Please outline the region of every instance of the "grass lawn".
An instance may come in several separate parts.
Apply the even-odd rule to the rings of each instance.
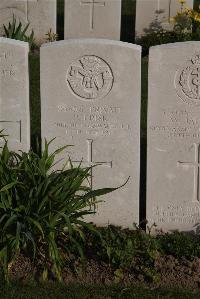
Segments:
[[[170,299],[174,298],[187,299],[195,299],[200,298],[200,294],[195,294],[190,291],[186,290],[166,289],[156,289],[152,290],[142,287],[135,288],[131,287],[123,288],[119,286],[105,287],[107,286],[89,286],[73,285],[67,286],[59,284],[52,283],[47,285],[41,285],[31,284],[27,285],[17,284],[13,284],[7,287],[0,286],[0,298],[3,299],[5,298],[10,299],[29,299],[33,298],[50,299],[58,299],[63,298],[72,299],[101,299],[105,298],[109,299],[113,298],[114,299],[120,298],[121,299],[154,299],[152,298],[161,299]]]

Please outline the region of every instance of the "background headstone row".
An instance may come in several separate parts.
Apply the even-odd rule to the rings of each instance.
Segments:
[[[65,0],[64,35],[65,39],[74,38],[103,38],[115,40],[120,40],[121,22],[121,14],[122,0]],[[30,23],[29,32],[33,29],[34,31],[36,43],[41,44],[45,41],[46,35],[50,29],[56,34],[57,4],[57,0],[0,0],[0,35],[4,34],[3,23],[7,26],[13,15],[24,24]],[[181,5],[178,0],[136,0],[136,12],[135,29],[133,20],[133,29],[129,28],[129,31],[135,32],[135,38],[138,38],[147,33],[160,28],[167,30],[173,29],[170,21],[171,17],[175,16],[178,10],[180,11]],[[193,0],[186,0],[187,7],[193,8]]]

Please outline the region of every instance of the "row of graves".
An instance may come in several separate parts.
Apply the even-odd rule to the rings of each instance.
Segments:
[[[42,140],[56,138],[50,150],[56,149],[68,144],[73,144],[60,157],[57,167],[62,168],[69,156],[73,165],[92,166],[98,164],[92,171],[89,184],[93,189],[120,186],[129,178],[127,184],[122,188],[104,197],[102,202],[97,205],[96,214],[87,219],[99,225],[111,224],[131,228],[133,223],[139,223],[140,193],[140,120],[141,98],[141,46],[113,40],[114,30],[105,32],[106,39],[101,39],[93,33],[94,37],[70,39],[42,44],[40,51],[40,75]],[[156,223],[158,229],[169,231],[177,229],[181,231],[197,231],[200,219],[200,42],[185,42],[151,47],[149,57],[149,74],[147,160],[147,176],[146,217],[150,226]],[[27,43],[0,37],[0,129],[4,129],[8,135],[10,149],[28,151],[30,147],[29,71],[28,62],[29,47]],[[95,28],[95,16],[92,9],[88,19],[90,26]],[[25,1],[25,4],[35,6],[41,2],[55,2],[51,1]],[[71,6],[72,14],[77,12],[74,6],[76,1],[67,1]],[[108,26],[110,21],[108,11],[102,18]],[[108,2],[115,2],[116,10],[116,17],[119,17],[119,8],[116,0]],[[87,6],[94,2],[88,0]],[[74,18],[78,24],[80,18]],[[110,15],[114,17],[113,10]],[[119,19],[115,25],[118,27]]]
[[[115,40],[120,40],[122,0],[63,0],[65,5],[64,20],[64,35],[65,39],[76,38],[103,38]],[[42,44],[45,39],[45,35],[51,30],[56,34],[57,14],[57,0],[0,0],[0,35],[3,35],[3,25],[7,25],[12,19],[13,15],[24,24],[30,24],[29,31],[34,30],[34,35],[37,43]],[[135,29],[132,29],[133,34],[135,33],[135,38],[139,38],[144,35],[157,29],[162,28],[166,30],[172,29],[171,18],[175,16],[177,12],[181,10],[181,5],[179,0],[136,0],[136,10]],[[194,0],[185,0],[187,7],[192,8]],[[133,5],[129,6],[133,9]],[[127,0],[130,2],[134,0]]]

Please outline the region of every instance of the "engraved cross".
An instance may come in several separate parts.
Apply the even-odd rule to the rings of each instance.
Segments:
[[[90,30],[93,30],[94,28],[94,15],[95,5],[97,6],[101,6],[105,7],[106,4],[105,1],[95,0],[87,1],[89,0],[83,0],[79,3],[82,5],[89,5],[90,7]]]
[[[168,5],[167,3],[168,7],[167,10],[168,8],[168,22],[170,22],[171,14],[171,9],[172,1],[170,0],[168,0]],[[161,7],[161,1],[159,0],[157,0],[157,12],[163,12],[163,11]]]
[[[28,23],[29,22],[28,15],[28,4],[29,0],[26,0],[25,5],[25,10],[26,22]]]
[[[36,2],[39,0],[18,0],[20,1],[24,1],[25,3],[25,22],[29,23],[27,22],[29,22],[28,10],[29,2]]]
[[[168,7],[168,22],[170,22],[171,14],[171,4],[172,6],[171,0],[169,0]]]
[[[178,165],[183,166],[193,167],[194,172],[194,176],[193,197],[193,201],[196,202],[196,201],[200,202],[200,144],[198,144],[194,143],[195,154],[195,158],[194,162],[186,162],[178,161]]]
[[[83,165],[87,167],[91,167],[95,165],[100,164],[99,166],[112,168],[112,161],[108,162],[102,161],[101,162],[93,161],[93,144],[94,140],[90,139],[87,139],[88,150],[88,154],[87,161],[82,160],[80,161],[70,161],[73,163],[79,164]],[[93,168],[91,168],[90,175],[90,184],[91,190],[93,187]]]
[[[160,0],[157,0],[157,11],[161,10],[160,9]]]

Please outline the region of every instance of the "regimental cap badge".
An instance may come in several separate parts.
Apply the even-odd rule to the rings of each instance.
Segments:
[[[196,53],[190,60],[189,63],[186,64],[185,67],[177,72],[175,78],[175,86],[177,94],[181,100],[190,105],[192,105],[196,106],[200,105],[200,53]]]
[[[78,98],[84,100],[96,100],[101,99],[108,95],[112,88],[114,79],[113,74],[111,68],[106,61],[103,60],[103,59],[93,55],[85,55],[76,61],[75,63],[71,64],[67,72],[66,81],[71,92]]]

